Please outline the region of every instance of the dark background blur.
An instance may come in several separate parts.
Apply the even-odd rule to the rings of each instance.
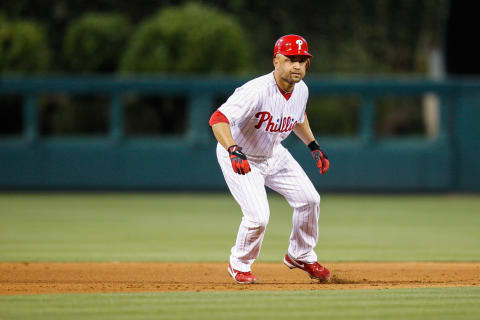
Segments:
[[[12,148],[11,141],[55,141],[48,138],[87,138],[85,146],[72,144],[72,140],[56,146],[69,156],[74,145],[87,170],[92,161],[83,150],[94,146],[92,138],[120,140],[133,137],[154,138],[153,146],[170,148],[170,141],[175,147],[188,149],[192,143],[214,144],[214,140],[208,129],[206,117],[225,101],[237,84],[271,71],[273,44],[282,35],[293,33],[304,36],[314,57],[306,81],[312,87],[307,112],[317,139],[333,137],[337,139],[330,147],[340,155],[344,151],[345,165],[356,152],[362,152],[383,139],[417,139],[413,148],[405,149],[420,159],[419,150],[433,162],[437,155],[424,148],[422,143],[427,142],[438,152],[446,145],[450,147],[448,159],[436,162],[448,167],[449,185],[455,185],[459,157],[475,160],[476,154],[460,155],[456,146],[468,153],[479,139],[471,130],[477,103],[474,86],[458,87],[467,78],[475,78],[480,72],[480,46],[475,39],[480,26],[477,2],[438,0],[393,0],[257,1],[238,0],[226,1],[125,1],[7,0],[0,3],[0,142],[7,141],[2,150],[16,162],[36,156],[46,163],[45,175],[50,178],[57,168],[49,144],[35,144],[41,151],[32,155],[34,145]],[[207,79],[215,79],[204,98],[194,88]],[[121,169],[124,158],[114,155],[119,150],[129,155],[120,142],[110,151]],[[175,78],[174,90],[155,90],[151,88]],[[398,142],[386,147],[394,158]],[[379,180],[386,176],[372,163],[372,170],[377,172]],[[423,167],[418,165],[418,180],[422,181]],[[352,177],[344,171],[345,177],[337,180],[332,172],[332,182]],[[180,148],[171,150],[181,159]],[[156,154],[151,153],[153,168]],[[134,81],[126,85],[118,81]],[[366,145],[354,144],[360,140]]]
[[[50,60],[41,72],[51,73],[84,72],[107,73],[118,72],[119,61],[135,40],[135,36],[142,24],[168,9],[176,8],[180,16],[188,4],[195,3],[209,11],[214,11],[237,24],[244,34],[245,45],[252,54],[245,69],[256,74],[270,71],[272,46],[275,40],[284,34],[293,33],[301,34],[309,41],[311,49],[315,56],[311,71],[329,74],[368,74],[403,73],[424,74],[428,72],[429,55],[433,49],[443,48],[450,7],[456,14],[450,20],[454,25],[451,30],[458,33],[462,29],[458,22],[464,15],[475,16],[475,12],[469,11],[467,2],[463,1],[450,3],[446,0],[397,1],[391,0],[370,0],[290,1],[280,0],[273,3],[265,0],[249,1],[245,0],[225,1],[149,1],[141,0],[130,2],[105,0],[93,1],[75,1],[53,0],[48,1],[8,0],[2,2],[0,14],[2,21],[30,21],[41,28]],[[105,21],[113,13],[122,20],[123,28],[117,24],[116,33],[123,33],[123,42],[118,47],[118,52],[111,52],[108,63],[86,70],[73,66],[68,51],[69,34],[81,20],[93,13],[102,14]],[[101,21],[92,21],[91,33],[99,33]],[[10,71],[23,72],[18,64]],[[4,51],[6,47],[4,34],[1,40]],[[213,22],[204,20],[198,27]],[[84,67],[90,64],[85,56]],[[180,23],[190,24],[179,17]],[[172,23],[171,28],[182,28]],[[477,23],[470,19],[469,24]]]
[[[212,1],[125,1],[8,0],[2,2],[0,13],[0,72],[4,75],[101,75],[126,76],[168,74],[207,76],[215,75],[256,76],[272,71],[272,50],[275,40],[287,33],[301,34],[308,40],[314,59],[309,73],[328,76],[377,75],[404,75],[441,78],[445,73],[444,52],[448,52],[449,71],[459,74],[473,72],[472,63],[478,63],[472,50],[463,50],[460,46],[468,46],[457,35],[463,33],[465,15],[471,16],[467,2],[457,2],[454,6],[446,0],[399,1],[387,0],[275,1],[258,0]],[[106,129],[106,105],[101,97],[55,96],[42,97],[40,104],[40,130],[43,135],[86,134],[103,134]],[[131,97],[127,109],[127,132],[146,134],[182,134],[187,126],[175,119],[173,110],[185,110],[183,99],[142,98]],[[426,130],[419,101],[411,100],[407,103],[400,101],[385,101],[378,112],[377,134],[384,135],[424,134]],[[359,104],[353,100],[335,101],[311,99],[311,118],[316,121],[318,134],[338,134],[353,136],[357,130],[355,111]],[[0,110],[0,135],[18,134],[21,130],[20,98],[13,96],[2,96],[0,101],[5,107]],[[470,52],[472,59],[468,60],[463,52]],[[446,34],[450,34],[454,41],[446,41]],[[468,28],[477,22],[471,17]],[[323,105],[322,113],[318,113],[317,105]],[[225,97],[218,97],[218,104],[222,103]],[[78,108],[79,103],[89,107]]]

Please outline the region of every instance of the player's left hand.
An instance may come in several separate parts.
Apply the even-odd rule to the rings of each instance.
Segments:
[[[321,174],[325,174],[329,168],[330,165],[329,162],[327,155],[324,151],[319,148],[320,149],[314,150],[312,152],[312,156],[316,163],[317,167],[318,167]]]
[[[311,150],[312,156],[321,174],[325,174],[329,168],[330,165],[327,154],[322,150],[316,142],[315,140],[308,144],[308,148]]]

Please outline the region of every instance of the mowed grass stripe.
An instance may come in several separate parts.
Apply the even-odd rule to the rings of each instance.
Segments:
[[[227,261],[241,218],[241,211],[230,194],[174,194],[170,193],[148,194],[55,193],[27,194],[4,193],[0,198],[0,261]],[[480,261],[480,234],[477,229],[480,224],[480,196],[446,195],[427,196],[409,195],[394,196],[376,195],[336,195],[322,194],[321,211],[319,226],[320,238],[316,250],[321,261]],[[271,192],[269,196],[271,215],[259,261],[281,261],[286,250],[291,229],[292,210],[283,198]]]
[[[166,293],[67,295],[33,295],[0,297],[0,319],[86,319],[147,319],[151,318],[162,319],[290,319],[294,318],[311,319],[455,319],[478,319],[480,315],[480,287],[459,288],[412,289],[331,291],[237,292]]]

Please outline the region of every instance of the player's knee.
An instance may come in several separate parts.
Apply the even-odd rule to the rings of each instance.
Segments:
[[[255,219],[254,224],[260,229],[264,230],[268,224],[269,220],[268,217],[261,217],[263,218]]]
[[[263,217],[259,217],[244,219],[244,224],[250,229],[254,229],[265,230],[266,227],[269,221],[269,217],[267,216]]]
[[[307,197],[306,198],[306,202],[308,206],[319,206],[320,202],[320,196],[317,191],[309,193]]]
[[[255,224],[257,225],[252,229],[260,230],[258,231],[264,232],[268,223],[267,221],[259,221]]]
[[[245,225],[249,228],[256,228],[265,229],[269,221],[270,211],[268,206],[260,206],[256,208],[247,208],[243,207],[242,210],[244,215],[242,220]]]

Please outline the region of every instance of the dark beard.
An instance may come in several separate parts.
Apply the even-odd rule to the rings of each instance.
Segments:
[[[301,79],[297,81],[293,80],[293,78],[290,78],[290,79],[282,77],[282,81],[283,80],[289,83],[290,84],[294,84],[298,83]]]

